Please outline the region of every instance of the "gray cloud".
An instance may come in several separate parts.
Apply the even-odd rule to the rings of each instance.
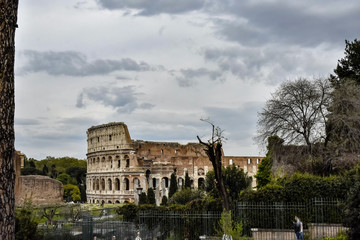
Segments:
[[[49,52],[41,52],[29,50],[26,50],[21,52],[20,56],[24,56],[26,63],[16,71],[20,74],[24,74],[34,72],[45,72],[51,75],[83,76],[100,75],[104,75],[116,71],[152,71],[157,69],[156,67],[152,67],[148,64],[144,62],[137,62],[129,58],[125,58],[118,60],[99,59],[92,61],[88,61],[85,55],[78,52],[71,51],[59,52],[47,51]]]
[[[222,76],[221,72],[209,70],[205,68],[192,69],[188,68],[190,69],[181,69],[178,74],[174,74],[179,86],[184,87],[190,87],[194,85],[196,80],[197,79],[202,78],[204,77],[211,80],[218,80]]]
[[[35,119],[19,118],[15,118],[15,125],[39,125],[42,123],[39,120]]]
[[[149,103],[143,103],[139,104],[137,97],[138,93],[136,93],[133,86],[127,86],[125,87],[98,87],[84,88],[82,92],[78,96],[77,100],[76,107],[81,108],[86,107],[85,98],[102,104],[105,106],[110,106],[114,108],[119,112],[129,113],[139,108],[142,109],[149,109],[155,106]]]
[[[207,115],[210,119],[210,121],[214,120],[214,124],[224,130],[224,136],[230,140],[247,140],[252,138],[254,133],[256,130],[257,116],[257,112],[261,110],[262,104],[261,102],[246,102],[238,105],[241,107],[234,107],[230,106],[222,108],[216,107],[209,107],[204,109]]]
[[[223,1],[223,11],[227,14],[229,13],[236,17],[232,20],[221,20],[215,19],[219,34],[228,40],[239,42],[243,45],[259,45],[270,42],[289,43],[304,46],[316,46],[322,43],[343,43],[345,38],[350,39],[356,38],[358,33],[353,30],[358,28],[357,23],[360,22],[360,5],[354,1],[350,1],[348,7],[344,7],[349,3],[338,6],[339,2],[320,1],[316,3],[303,1],[304,2],[284,1],[258,1],[246,0],[244,1]]]
[[[205,0],[183,0],[179,1],[167,0],[154,0],[150,1],[146,0],[97,0],[98,4],[102,7],[108,9],[125,9],[129,8],[136,9],[140,10],[140,15],[149,15],[147,16],[155,15],[163,13],[176,14],[197,10],[199,10],[203,8],[206,2]]]

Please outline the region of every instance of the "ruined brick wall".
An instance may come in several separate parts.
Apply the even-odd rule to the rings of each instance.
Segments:
[[[193,187],[197,188],[204,183],[206,173],[213,168],[203,149],[203,146],[198,143],[189,143],[184,145],[174,142],[170,142],[132,141],[127,127],[123,122],[99,125],[89,128],[87,132],[88,137],[87,170],[87,198],[90,203],[100,203],[103,201],[107,203],[134,202],[139,191],[146,191],[150,187],[154,189],[157,202],[159,204],[163,196],[168,196],[171,174],[176,171],[179,189],[183,186],[186,172],[188,172]],[[261,162],[262,157],[239,157],[235,156],[231,157],[224,156],[224,165],[234,164],[242,168],[251,176],[255,175],[257,170],[257,165]]]
[[[33,204],[44,204],[59,203],[63,202],[63,184],[59,181],[46,176],[34,175],[29,175],[25,176],[21,176],[18,178],[19,184],[19,188],[16,194],[15,199],[17,205],[21,204],[24,200],[25,197],[31,197]]]

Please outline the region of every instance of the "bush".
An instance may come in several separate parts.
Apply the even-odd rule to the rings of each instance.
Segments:
[[[41,238],[40,234],[37,230],[38,220],[36,217],[35,210],[32,204],[31,198],[26,198],[25,197],[23,206],[19,209],[16,210],[15,221],[15,225],[16,239],[31,240],[35,239],[33,240],[39,239]]]
[[[127,203],[120,207],[118,207],[116,211],[118,214],[123,216],[123,220],[126,221],[134,221],[137,217],[138,209],[136,205],[132,203]]]
[[[201,199],[203,197],[203,193],[202,192],[198,190],[194,190],[187,188],[185,188],[180,191],[176,192],[169,200],[169,204],[180,204],[184,205],[188,203],[193,200],[197,199]]]

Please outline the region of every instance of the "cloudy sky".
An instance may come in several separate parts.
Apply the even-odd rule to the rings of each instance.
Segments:
[[[33,158],[70,156],[82,159],[86,158],[86,130],[91,126],[117,121],[125,122],[128,126],[132,139],[159,141],[196,142],[196,134],[206,139],[212,128],[200,118],[209,118],[224,130],[224,134],[228,139],[224,145],[225,154],[245,156],[265,155],[253,140],[256,131],[257,113],[281,82],[302,77],[327,77],[336,66],[337,60],[344,56],[345,39],[352,40],[359,37],[360,27],[360,2],[356,0],[320,0],[316,1],[254,0],[89,0],[73,1],[55,0],[34,0],[19,2],[18,27],[16,34],[16,113],[15,117],[16,149]]]

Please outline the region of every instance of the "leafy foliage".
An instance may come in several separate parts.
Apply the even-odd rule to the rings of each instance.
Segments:
[[[218,235],[222,236],[223,235],[231,236],[233,240],[245,240],[252,239],[243,235],[243,227],[241,222],[234,222],[232,219],[231,215],[231,211],[227,212],[223,211],[221,215],[221,219],[219,221],[219,228],[221,228],[217,230]]]
[[[350,240],[360,239],[360,185],[360,173],[357,173],[356,178],[356,180],[353,186],[350,190],[347,197],[346,201],[344,205],[344,220],[345,226],[349,227],[348,236]]]
[[[132,203],[127,203],[122,206],[117,208],[117,210],[116,210],[118,214],[123,216],[123,220],[126,221],[132,221],[136,219],[137,217],[137,213],[138,209],[136,205]]]
[[[240,197],[240,201],[263,202],[306,202],[316,198],[331,198],[344,199],[351,184],[351,178],[349,177],[335,176],[323,177],[307,174],[301,174],[297,173],[290,177],[280,178],[273,182],[257,190],[258,191],[249,190],[241,192]]]
[[[185,188],[180,191],[176,192],[169,200],[169,204],[181,204],[183,205],[188,203],[196,199],[200,199],[203,197],[203,193],[202,192],[198,190],[194,190],[187,188]]]
[[[147,203],[150,204],[156,204],[155,193],[153,189],[152,188],[148,188],[147,195]]]
[[[31,197],[29,198],[25,197],[23,206],[18,209],[16,209],[15,222],[15,230],[16,234],[15,238],[17,239],[32,240],[41,239],[40,234],[37,230],[38,220],[36,217],[36,212],[32,204]]]
[[[177,189],[178,189],[177,185],[177,181],[175,173],[173,173],[171,174],[170,183],[169,194],[169,198],[171,198],[171,197],[175,192],[176,194]]]
[[[75,185],[71,184],[67,184],[63,186],[64,190],[64,199],[68,201],[80,201],[81,199],[80,195],[80,191],[78,187]]]
[[[246,175],[248,174],[244,172],[243,169],[239,168],[234,165],[230,165],[229,167],[223,168],[222,173],[226,189],[229,195],[231,202],[235,202],[238,198],[240,192],[250,186],[252,181],[251,178]],[[213,169],[206,174],[205,185],[205,189],[209,194],[215,198],[219,198],[219,194],[217,189],[215,185],[215,174]]]
[[[344,83],[349,80],[355,80],[359,85],[360,83],[360,41],[356,39],[355,40],[351,42],[352,41],[345,40],[345,57],[339,60],[336,69],[334,69],[334,74],[335,72],[336,76],[332,75],[330,76],[330,80],[334,86],[338,87]]]
[[[142,192],[139,196],[139,204],[147,204],[148,203],[147,200],[147,196],[145,192]]]

